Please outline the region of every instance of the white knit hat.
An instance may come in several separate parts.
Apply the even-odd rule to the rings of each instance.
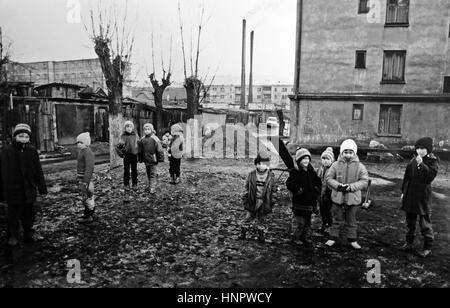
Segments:
[[[352,150],[356,155],[357,153],[357,146],[354,140],[350,139],[347,139],[341,144],[340,149],[340,154],[341,154],[346,150]]]
[[[30,137],[31,133],[31,129],[29,125],[28,124],[20,123],[15,126],[13,133],[13,137],[21,133],[27,133]]]
[[[311,154],[307,149],[303,148],[296,150],[295,161],[297,161],[305,156],[309,156],[310,161],[311,159]]]
[[[125,121],[124,126],[124,128],[129,125],[131,126],[134,131],[134,125],[132,121]]]
[[[91,142],[90,133],[88,132],[86,132],[79,135],[78,135],[76,139],[77,143],[80,142],[87,146],[90,146]]]
[[[152,130],[153,131],[154,131],[154,127],[151,123],[147,123],[145,124],[144,124],[143,128],[146,129],[144,128],[148,128]]]
[[[174,124],[171,128],[171,134],[174,135],[182,135],[183,131],[182,127],[178,124]]]

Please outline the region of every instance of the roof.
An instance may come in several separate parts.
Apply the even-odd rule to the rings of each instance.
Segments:
[[[37,90],[50,87],[67,87],[76,88],[80,89],[85,87],[83,86],[82,86],[74,84],[64,83],[54,82],[52,83],[44,84],[34,88]]]

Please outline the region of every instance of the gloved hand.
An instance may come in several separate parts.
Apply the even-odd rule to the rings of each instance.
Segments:
[[[348,184],[342,185],[344,184],[339,184],[338,188],[337,186],[337,191],[345,193],[346,191],[347,193],[347,190]]]

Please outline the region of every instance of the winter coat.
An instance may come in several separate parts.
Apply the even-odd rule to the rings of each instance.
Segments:
[[[172,156],[173,158],[177,159],[181,159],[183,154],[184,148],[183,150],[184,140],[182,135],[174,135],[169,146],[169,152]]]
[[[139,152],[139,148],[138,143],[139,137],[134,131],[130,133],[124,132],[121,137],[121,140],[116,148],[118,152],[122,151],[122,158],[124,154],[128,154],[137,155]]]
[[[333,203],[340,205],[346,205],[350,206],[355,205],[359,205],[362,203],[361,190],[367,188],[369,178],[367,170],[363,164],[359,160],[358,156],[356,155],[348,162],[341,156],[339,156],[338,160],[332,164],[325,177],[328,185],[332,190],[331,196]],[[344,193],[337,190],[339,185],[340,184],[349,184],[350,188],[350,191]]]
[[[300,215],[306,212],[312,212],[314,208],[316,208],[322,185],[321,181],[311,164],[309,164],[306,171],[302,168],[296,169],[291,170],[288,178],[286,182],[287,189],[292,192],[292,202],[293,204],[292,209],[294,214]]]
[[[249,211],[253,213],[257,210],[256,208],[257,190],[257,179],[256,170],[251,171],[247,178],[245,186],[245,191],[242,199],[244,207],[244,209]],[[272,212],[272,208],[274,203],[273,198],[274,190],[275,186],[275,182],[273,173],[269,169],[263,193],[263,202],[261,208],[262,214],[267,214]]]
[[[322,186],[319,201],[322,204],[328,204],[332,202],[331,197],[332,190],[328,187],[326,180],[326,173],[329,169],[331,167],[326,167],[322,165],[318,168],[317,173],[318,176],[321,180]]]
[[[77,178],[81,181],[86,184],[88,184],[91,182],[93,175],[95,163],[95,158],[94,154],[90,148],[91,147],[85,147],[87,148],[80,149],[80,150],[77,157]]]
[[[47,194],[47,190],[43,172],[37,151],[32,145],[13,142],[14,143],[2,149],[0,165],[0,201],[5,201],[9,204],[35,203],[38,189],[40,195]]]
[[[160,142],[153,136],[145,136],[138,142],[139,148],[139,162],[143,162],[147,165],[157,164],[159,162],[164,162],[164,152]]]
[[[408,213],[413,213],[421,215],[431,215],[431,183],[437,175],[438,169],[438,158],[431,153],[423,158],[423,161],[418,167],[415,158],[410,161],[407,166],[405,172],[402,187],[403,196],[401,209]]]

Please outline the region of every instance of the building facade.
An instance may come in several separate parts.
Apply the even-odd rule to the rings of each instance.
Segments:
[[[449,40],[450,2],[446,0],[344,0],[338,1],[316,0],[298,0],[295,95],[291,95],[291,142],[306,144],[337,144],[346,138],[354,138],[360,145],[368,145],[371,139],[395,147],[411,144],[421,136],[431,136],[439,147],[449,147],[450,127],[446,124],[450,114],[450,63]]]
[[[8,81],[17,82],[34,82],[36,86],[57,82],[60,83],[66,83],[86,86],[90,86],[94,88],[100,87],[106,89],[106,85],[99,60],[97,58],[93,59],[87,59],[63,61],[48,61],[24,63],[11,62],[7,66],[7,75]]]

